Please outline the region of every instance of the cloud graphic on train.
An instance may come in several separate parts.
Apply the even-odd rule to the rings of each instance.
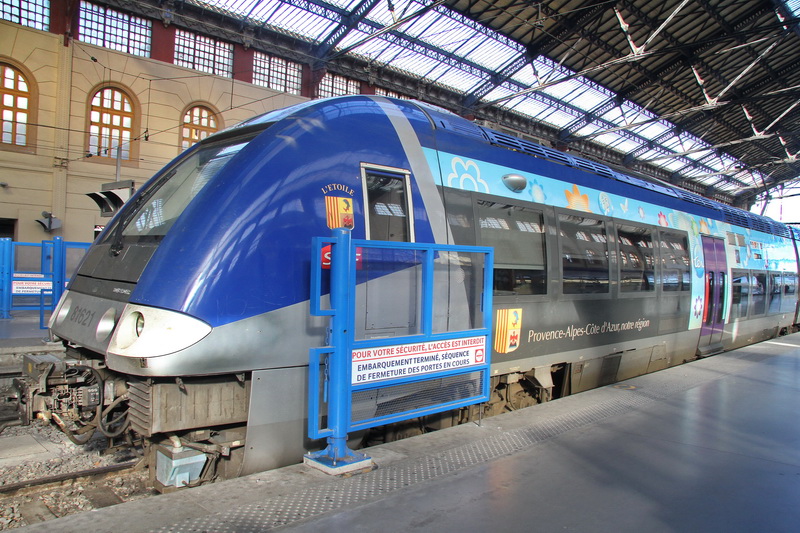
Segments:
[[[480,176],[480,170],[477,164],[471,160],[465,162],[460,158],[454,157],[451,162],[451,166],[452,172],[447,176],[447,181],[448,186],[461,188],[462,189],[488,193],[490,192],[488,184]]]

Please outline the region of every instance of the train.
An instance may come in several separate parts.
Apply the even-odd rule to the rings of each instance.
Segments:
[[[438,107],[416,101],[363,95],[310,101],[262,115],[210,136],[181,154],[138,190],[92,244],[50,319],[51,336],[65,345],[64,355],[30,356],[18,385],[22,415],[27,422],[38,416],[55,422],[77,443],[100,431],[111,442],[142,443],[152,471],[161,469],[160,461],[180,462],[182,449],[201,459],[202,469],[180,485],[232,477],[298,462],[306,452],[326,445],[307,438],[309,349],[327,345],[327,317],[312,316],[309,305],[312,240],[343,224],[357,239],[491,247],[494,251],[493,312],[513,312],[514,327],[494,330],[489,402],[428,417],[374,433],[372,439],[389,439],[529,406],[786,334],[797,329],[798,233],[782,223],[717,202],[660,181],[630,174],[475,123]],[[403,335],[415,328],[405,306],[381,299],[359,304],[356,321],[364,338]],[[383,403],[403,392],[370,395],[359,408],[377,412]],[[455,300],[435,311],[442,317],[464,314]],[[156,476],[164,490],[172,483]],[[348,214],[331,212],[344,205]]]

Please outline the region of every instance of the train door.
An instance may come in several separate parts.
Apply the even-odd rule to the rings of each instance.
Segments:
[[[359,269],[362,280],[356,290],[356,338],[367,338],[408,335],[419,333],[421,325],[418,313],[419,293],[421,285],[420,270],[414,252],[399,250],[371,251],[369,257],[363,257]],[[410,171],[375,165],[362,164],[362,182],[364,198],[365,233],[367,240],[403,242],[415,242]]]
[[[724,326],[724,305],[728,282],[727,275],[727,263],[723,239],[702,236],[703,251],[705,259],[705,270],[704,289],[705,295],[700,338],[698,349],[698,355],[708,355],[722,350],[722,338]]]

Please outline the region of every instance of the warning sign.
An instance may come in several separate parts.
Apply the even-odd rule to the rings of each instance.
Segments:
[[[355,385],[445,371],[462,369],[467,367],[485,364],[486,336],[464,338],[353,350],[352,355],[352,384]]]
[[[12,279],[12,294],[19,295],[37,295],[43,290],[52,290],[52,281],[47,280],[43,280],[44,275],[32,273],[14,273],[13,278],[33,278],[20,280],[16,279]],[[42,281],[36,281],[37,278]]]

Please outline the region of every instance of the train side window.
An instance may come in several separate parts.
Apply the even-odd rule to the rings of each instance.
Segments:
[[[564,294],[570,294],[609,293],[609,275],[608,242],[604,221],[598,219],[575,215],[559,214],[559,228],[562,264],[562,285]]]
[[[660,231],[659,246],[659,252],[661,268],[661,281],[663,290],[672,292],[677,291],[691,291],[691,263],[688,250],[688,240],[685,234],[681,234],[664,231]]]
[[[730,311],[730,319],[746,318],[747,314],[749,300],[750,286],[750,281],[749,272],[746,270],[732,269],[732,281],[731,285],[732,295]]]
[[[476,207],[479,223],[480,243],[485,246],[493,246],[495,251],[494,288],[494,295],[528,295],[545,294],[547,284],[546,261],[545,228],[542,213],[525,207],[486,200],[476,200]]]
[[[754,272],[751,281],[752,307],[752,315],[763,315],[766,311],[767,295],[768,289],[767,282],[768,278],[766,272]]]
[[[783,291],[781,272],[774,272],[769,274],[770,280],[768,302],[768,314],[775,314],[781,312],[781,295]]]
[[[364,166],[361,171],[364,182],[365,210],[367,239],[387,241],[414,242],[413,213],[411,202],[408,171],[370,167]]]
[[[781,302],[781,312],[786,313],[794,313],[797,302],[797,274],[792,272],[783,272],[783,296]]]
[[[620,292],[642,292],[655,290],[655,263],[652,230],[647,228],[624,225],[617,225],[617,231],[619,248]]]

